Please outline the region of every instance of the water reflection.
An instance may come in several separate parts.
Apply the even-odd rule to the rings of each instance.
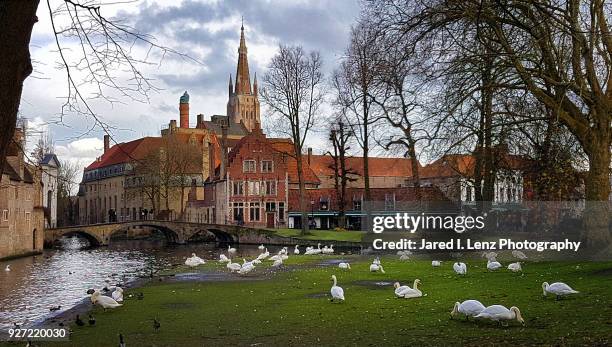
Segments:
[[[204,243],[181,246],[169,246],[162,240],[114,240],[108,247],[89,249],[87,241],[78,237],[70,237],[61,240],[62,250],[46,250],[43,254],[4,262],[0,265],[2,269],[9,263],[13,271],[0,273],[0,331],[12,327],[15,322],[27,325],[37,322],[68,309],[81,302],[86,296],[85,291],[90,288],[100,288],[131,281],[141,276],[146,276],[153,270],[168,268],[174,264],[181,264],[193,252],[206,259],[217,259],[220,252],[226,251],[226,246],[213,243]],[[250,257],[259,253],[256,246],[243,246],[238,249],[237,258]],[[61,305],[61,311],[51,313],[48,308]]]

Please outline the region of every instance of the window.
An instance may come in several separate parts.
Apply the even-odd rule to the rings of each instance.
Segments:
[[[5,209],[2,214],[3,221],[8,221],[9,215],[9,211]]]
[[[395,208],[395,194],[393,193],[391,194],[385,194],[385,210],[394,210]]]
[[[276,211],[276,203],[274,202],[266,202],[265,208],[266,206],[266,212],[272,212]]]
[[[244,195],[244,182],[242,181],[234,181],[233,184],[233,195]]]
[[[471,202],[472,200],[472,190],[471,186],[467,185],[466,188],[466,199],[464,199],[468,202]]]
[[[25,212],[25,220],[29,222],[30,220],[30,212]]]
[[[261,165],[261,172],[264,173],[269,173],[273,172],[273,161],[271,160],[262,160]]]
[[[249,181],[248,184],[248,194],[252,196],[255,196],[260,195],[260,182],[258,181]]]
[[[329,209],[329,201],[328,197],[321,197],[319,203],[319,209],[325,211]]]
[[[19,191],[18,187],[15,187],[15,199],[18,199],[19,197]]]
[[[265,195],[276,195],[277,193],[277,186],[276,181],[266,181],[264,182],[265,186]]]
[[[361,211],[362,209],[362,197],[354,197],[353,202],[353,210],[357,211]]]
[[[237,222],[243,222],[244,220],[244,203],[240,202],[235,202],[237,203],[233,203],[233,220]]]
[[[258,202],[251,202],[250,205],[249,215],[250,217],[250,221],[260,221],[260,203]]]
[[[243,161],[243,172],[248,173],[252,173],[256,172],[256,161],[254,160],[247,160]]]
[[[279,221],[284,221],[285,217],[285,206],[284,202],[279,202],[278,205],[278,217]]]

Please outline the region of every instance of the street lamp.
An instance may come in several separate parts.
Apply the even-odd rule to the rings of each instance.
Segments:
[[[313,200],[311,200],[311,218],[312,222],[311,225],[315,224],[314,217],[314,207],[315,201]]]

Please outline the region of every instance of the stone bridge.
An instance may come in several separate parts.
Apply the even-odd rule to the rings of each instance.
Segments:
[[[234,225],[206,224],[177,221],[151,220],[134,221],[74,226],[49,229],[45,229],[45,245],[51,245],[64,236],[78,235],[87,238],[92,246],[106,246],[113,235],[123,234],[130,237],[130,230],[147,228],[161,231],[169,243],[183,244],[195,238],[211,235],[219,242],[238,243],[285,243],[284,238],[277,236],[271,231],[263,229],[257,229]]]

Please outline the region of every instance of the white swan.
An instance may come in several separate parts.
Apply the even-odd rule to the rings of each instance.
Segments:
[[[226,266],[231,272],[235,272],[240,270],[242,266],[238,263],[232,263],[230,258],[230,260]]]
[[[232,248],[229,244],[228,247],[228,252],[229,254],[236,253],[237,249],[236,251],[236,248]]]
[[[380,265],[381,263],[380,259],[381,258],[377,257],[373,260],[373,264]]]
[[[279,254],[286,254],[288,253],[287,248],[288,247],[284,247],[280,250]]]
[[[512,255],[516,258],[520,260],[526,260],[527,258],[527,257],[522,251],[518,250],[513,250],[512,253]]]
[[[498,262],[493,260],[488,260],[487,263],[487,269],[491,271],[494,271],[499,269],[502,267],[501,263]]]
[[[474,317],[481,313],[485,308],[483,304],[477,300],[466,300],[461,303],[456,302],[453,309],[450,314],[451,319],[456,315],[460,313],[465,315],[466,320],[469,320],[469,316]]]
[[[350,264],[346,262],[342,262],[338,264],[338,267],[342,269],[351,269]]]
[[[123,305],[119,303],[114,299],[110,297],[101,295],[100,291],[96,291],[92,294],[91,299],[92,303],[95,304],[99,305],[105,309],[110,308],[114,308],[122,306]]]
[[[417,285],[421,283],[419,279],[415,279],[414,283],[412,288],[406,285],[402,286],[401,287],[399,282],[394,283],[395,293],[396,297],[401,298],[414,298],[423,296],[423,293],[418,289]]]
[[[522,271],[522,267],[520,262],[516,262],[508,265],[507,268],[511,271],[515,272],[519,272]]]
[[[458,274],[461,275],[466,275],[467,273],[467,267],[465,263],[461,262],[455,262],[453,266],[454,271]]]
[[[123,302],[123,289],[120,287],[116,287],[112,294],[112,298],[119,303]]]
[[[313,254],[321,254],[322,250],[320,247],[321,245],[319,242],[316,249],[313,248],[312,253]]]
[[[432,267],[439,267],[441,266],[441,262],[443,261],[436,260],[432,260]]]
[[[558,301],[562,296],[567,295],[579,293],[579,292],[573,289],[568,285],[562,282],[556,282],[549,285],[547,281],[542,283],[543,292],[543,296],[545,296],[549,293],[555,295]]]
[[[279,267],[283,264],[283,260],[282,258],[278,258],[277,261],[276,259],[272,265],[272,267]]]
[[[401,256],[400,254],[399,260],[405,261],[411,259],[408,257],[410,256],[406,254],[402,254]]]
[[[258,245],[258,249],[260,250],[264,250],[265,247],[262,243],[259,247]]]
[[[279,253],[267,259],[271,261],[276,261],[280,259],[282,259],[282,255],[280,251]]]
[[[332,275],[331,278],[333,282],[333,284],[330,290],[331,295],[332,297],[331,301],[338,300],[344,301],[345,300],[343,288],[337,286],[337,279],[335,275]]]
[[[294,254],[296,255],[299,255],[300,253],[299,247],[296,243],[294,250]]]
[[[321,252],[324,254],[332,254],[334,252],[333,247],[333,245],[330,245],[330,247],[324,246],[324,247]]]
[[[220,254],[219,257],[220,258],[219,261],[221,263],[225,263],[230,262],[230,259],[226,256],[224,254]]]
[[[239,270],[238,273],[242,275],[245,274],[246,274],[254,270],[255,268],[254,264],[251,262],[245,262]]]
[[[6,272],[10,272],[11,271],[10,264],[6,266],[5,269]]]
[[[482,255],[483,257],[487,258],[487,260],[495,261],[497,257],[497,253],[495,252],[483,252]]]
[[[266,249],[268,248],[265,248],[265,252],[260,254],[257,258],[257,259],[262,260],[266,259],[269,255],[270,254],[268,250]]]
[[[514,306],[509,309],[501,305],[493,305],[487,307],[474,317],[488,319],[499,322],[503,321],[516,320],[525,326],[524,320],[518,308]]]
[[[201,258],[195,255],[197,254],[193,253],[192,252],[192,257],[186,259],[185,264],[186,265],[192,267],[193,267],[205,264],[205,261]]]
[[[280,255],[282,260],[287,260],[288,259],[288,255],[284,254],[282,254]]]
[[[380,271],[381,273],[385,273],[385,272],[382,265],[373,263],[373,264],[370,265],[370,271],[372,272],[376,272]]]

